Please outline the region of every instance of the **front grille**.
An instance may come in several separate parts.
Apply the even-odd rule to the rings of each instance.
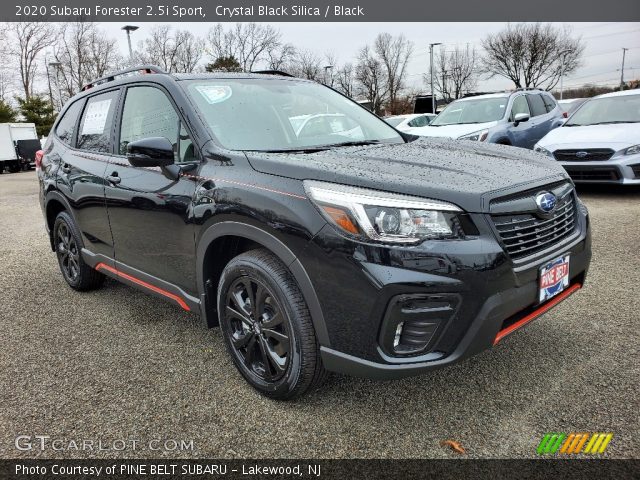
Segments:
[[[640,179],[640,164],[635,164],[637,165],[631,165],[632,170],[636,179]]]
[[[574,195],[570,193],[560,200],[550,217],[542,218],[530,213],[501,215],[492,215],[491,217],[507,252],[511,258],[516,259],[528,256],[547,249],[572,235],[576,227],[576,209]]]
[[[575,181],[617,181],[620,179],[620,175],[617,169],[612,167],[608,168],[607,167],[599,168],[581,168],[572,166],[570,167],[565,166],[565,169],[571,178]]]
[[[610,159],[615,152],[611,149],[564,149],[554,151],[553,153],[557,161],[605,161]]]

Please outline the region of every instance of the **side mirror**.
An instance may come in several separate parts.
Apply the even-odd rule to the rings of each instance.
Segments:
[[[518,126],[521,122],[526,122],[530,119],[530,115],[526,113],[519,113],[515,115],[514,120],[514,126]]]
[[[172,144],[166,137],[149,137],[132,142],[127,145],[127,158],[130,164],[135,167],[165,167],[174,164],[174,153]]]

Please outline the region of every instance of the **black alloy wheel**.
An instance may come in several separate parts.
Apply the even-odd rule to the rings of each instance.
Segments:
[[[327,376],[320,357],[320,349],[307,305],[294,278],[286,266],[268,250],[261,248],[243,253],[232,259],[225,267],[219,280],[217,302],[219,319],[225,345],[236,367],[251,386],[267,397],[282,400],[293,399],[320,385]]]
[[[227,293],[226,306],[226,314],[232,327],[231,340],[233,347],[242,359],[246,367],[262,379],[268,381],[276,381],[283,376],[287,368],[291,346],[290,336],[281,307],[269,289],[259,280],[244,276],[235,281]]]
[[[71,215],[67,211],[62,211],[57,215],[52,229],[53,243],[60,269],[67,284],[74,289],[83,291],[93,289],[101,286],[104,280],[104,275],[92,268],[84,262],[81,252],[82,246],[80,233]]]
[[[56,229],[55,236],[55,246],[61,270],[68,283],[75,283],[80,273],[79,258],[79,251],[78,246],[66,222],[59,222]]]

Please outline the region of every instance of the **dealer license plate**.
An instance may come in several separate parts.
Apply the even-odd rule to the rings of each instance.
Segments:
[[[539,273],[539,302],[541,303],[557,295],[565,289],[569,284],[569,255],[565,255],[550,262],[540,267]]]

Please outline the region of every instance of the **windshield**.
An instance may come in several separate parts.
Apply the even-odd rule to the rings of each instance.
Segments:
[[[508,97],[501,97],[497,98],[490,98],[456,101],[447,106],[430,124],[430,126],[439,126],[461,124],[483,123],[500,120],[505,116],[506,108],[508,101]]]
[[[211,131],[222,146],[231,150],[292,151],[335,146],[341,144],[394,143],[404,143],[403,138],[386,123],[357,104],[330,89],[315,83],[291,80],[273,79],[205,79],[187,81],[187,90]]]
[[[388,118],[383,119],[390,125],[394,127],[398,126],[405,118],[403,117],[392,117]]]
[[[582,126],[602,124],[623,123],[635,123],[640,122],[640,94],[635,95],[627,95],[623,96],[598,98],[590,100],[585,103],[570,117],[565,126]]]

